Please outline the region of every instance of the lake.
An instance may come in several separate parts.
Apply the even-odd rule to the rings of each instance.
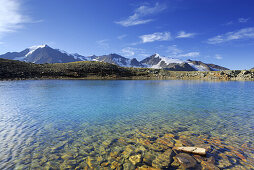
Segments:
[[[0,81],[0,169],[34,169],[42,167],[56,169],[63,168],[71,168],[97,167],[104,166],[109,168],[120,167],[132,167],[127,165],[129,156],[140,152],[143,158],[147,151],[157,156],[163,152],[164,147],[157,144],[159,138],[163,138],[166,134],[171,137],[175,146],[193,146],[200,145],[209,147],[208,157],[215,157],[215,165],[221,168],[238,169],[254,169],[254,82],[244,82],[230,81],[220,82],[177,80],[140,80],[57,80],[27,80],[25,81]],[[132,153],[127,153],[126,148],[132,148]],[[138,164],[150,164],[144,160]]]

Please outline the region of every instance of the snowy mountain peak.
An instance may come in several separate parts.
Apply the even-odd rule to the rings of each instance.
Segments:
[[[107,55],[97,56],[96,55],[90,56],[83,56],[76,53],[72,54],[62,50],[51,48],[45,44],[43,45],[33,46],[24,50],[20,52],[9,52],[0,56],[0,58],[3,58],[35,63],[39,64],[48,63],[65,63],[79,61],[96,61],[109,63],[118,65],[124,67],[134,67],[163,69],[175,71],[209,71],[224,70],[228,69],[214,64],[207,64],[200,61],[196,61],[188,60],[185,61],[180,59],[174,58],[165,57],[160,55],[156,53],[140,61],[134,58],[132,59],[123,57],[123,56],[113,53]]]
[[[36,50],[40,48],[44,48],[48,46],[45,44],[44,45],[32,46],[28,48],[29,50],[29,51],[25,56],[26,58],[29,54],[30,55]]]
[[[154,56],[154,58],[160,57],[161,56],[157,53],[155,53]]]
[[[48,45],[44,44],[43,45],[33,46],[32,46],[27,49],[31,50],[35,50],[39,48],[44,48]]]

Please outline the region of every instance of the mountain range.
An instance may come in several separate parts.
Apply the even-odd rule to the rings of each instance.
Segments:
[[[24,50],[20,52],[8,52],[0,56],[0,58],[29,62],[38,64],[51,63],[66,63],[78,61],[96,61],[109,63],[124,67],[130,67],[151,68],[164,69],[168,70],[177,71],[213,71],[228,70],[228,68],[213,64],[207,64],[200,61],[196,61],[190,60],[184,61],[179,59],[164,57],[156,53],[140,61],[135,58],[129,59],[117,54],[113,54],[98,56],[95,55],[91,56],[84,56],[76,53],[74,54],[70,54],[62,50],[58,49],[54,49],[47,45],[41,45],[37,46],[33,46]]]

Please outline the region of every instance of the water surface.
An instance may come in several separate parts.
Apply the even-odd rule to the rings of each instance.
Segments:
[[[166,133],[170,133],[180,136],[198,137],[203,136],[208,139],[219,139],[232,148],[241,149],[241,153],[246,160],[231,161],[227,168],[240,167],[249,167],[254,164],[253,158],[254,126],[254,82],[218,82],[174,80],[156,81],[118,80],[114,81],[86,80],[29,80],[25,81],[0,81],[0,169],[25,169],[43,167],[67,167],[71,168],[85,166],[84,163],[88,156],[107,159],[107,155],[121,146],[105,146],[108,141],[113,141],[121,138],[136,138],[137,131],[146,134],[161,136]],[[248,146],[244,151],[241,146]],[[68,157],[63,155],[73,155]]]

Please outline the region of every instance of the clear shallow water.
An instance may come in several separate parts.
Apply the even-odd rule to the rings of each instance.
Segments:
[[[217,82],[172,80],[168,81],[130,81],[66,80],[40,80],[32,81],[0,81],[0,169],[26,169],[40,167],[70,167],[85,166],[81,162],[87,162],[87,156],[97,157],[102,156],[104,160],[113,151],[121,146],[116,146],[100,148],[108,141],[113,141],[120,138],[136,138],[137,131],[146,134],[158,136],[168,133],[180,136],[198,137],[203,136],[208,139],[216,138],[224,141],[225,145],[240,149],[244,145],[249,147],[241,154],[246,158],[246,162],[235,161],[235,164],[243,166],[254,164],[253,160],[254,154],[253,146],[254,138],[254,82]],[[234,167],[234,161],[230,161],[232,165],[227,167]]]

